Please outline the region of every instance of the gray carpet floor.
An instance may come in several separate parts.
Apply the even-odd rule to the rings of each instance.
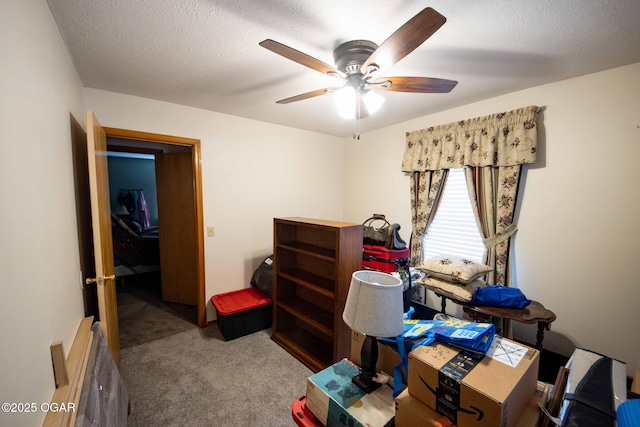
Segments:
[[[306,391],[306,379],[313,373],[269,338],[272,330],[268,329],[225,342],[215,322],[202,330],[186,320],[179,312],[163,306],[158,302],[135,301],[140,295],[123,295],[122,291],[117,298],[125,304],[119,308],[120,316],[127,319],[121,325],[121,336],[129,337],[121,351],[119,369],[130,398],[131,410],[128,421],[130,426],[296,426],[290,413],[293,401]],[[146,333],[136,332],[136,316],[141,317],[141,327]],[[154,315],[158,315],[160,325],[152,325]],[[167,314],[174,312],[173,323]],[[126,305],[138,305],[134,309]]]
[[[159,273],[146,273],[137,278],[127,278],[119,284],[117,295],[118,307],[119,329],[121,348],[125,348],[171,336],[196,327],[197,319],[197,307],[162,301]]]

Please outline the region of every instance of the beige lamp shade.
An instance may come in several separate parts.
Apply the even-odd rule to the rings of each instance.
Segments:
[[[343,319],[350,328],[369,336],[378,337],[392,337],[400,335],[404,331],[403,304],[403,283],[400,279],[385,273],[366,270],[361,270],[353,273],[343,315]]]

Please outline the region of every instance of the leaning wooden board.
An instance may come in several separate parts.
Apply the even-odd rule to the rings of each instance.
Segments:
[[[62,411],[48,411],[43,426],[73,426],[75,422],[75,416],[79,408],[79,402],[93,337],[91,326],[93,322],[93,315],[83,319],[80,325],[66,361],[60,357],[61,351],[61,343],[54,343],[51,347],[57,386],[51,401],[51,407],[60,408],[62,404],[69,408],[72,403],[74,410]]]

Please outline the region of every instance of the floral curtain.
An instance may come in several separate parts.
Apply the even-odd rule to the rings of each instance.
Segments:
[[[411,233],[410,247],[411,265],[419,265],[422,259],[422,245],[423,237],[434,218],[442,193],[442,189],[448,175],[448,170],[440,170],[436,171],[416,172],[412,173],[410,181],[411,203],[412,235]]]
[[[521,165],[499,167],[465,167],[465,173],[469,195],[476,222],[481,233],[486,250],[485,261],[493,270],[486,275],[484,279],[489,284],[512,286],[510,247],[510,236],[517,230],[516,225],[513,221],[520,174]],[[512,329],[510,320],[503,319],[499,322],[497,319],[493,321],[499,334],[512,339]]]
[[[471,167],[465,168],[466,180],[472,207],[477,224],[483,238],[483,242],[486,248],[485,263],[494,269],[484,278],[488,283],[508,286],[512,285],[510,266],[510,237],[517,229],[513,221],[521,167],[521,165],[498,167]]]
[[[412,219],[411,261],[414,266],[421,262],[423,237],[434,216],[448,170],[454,168],[465,168],[466,180],[475,218],[487,249],[485,261],[494,270],[485,277],[489,284],[511,286],[510,260],[510,237],[517,229],[513,220],[521,168],[523,164],[534,163],[536,159],[538,106],[530,106],[508,112],[470,119],[406,133],[407,144],[402,162],[402,171],[411,173]],[[497,325],[502,335],[511,337],[511,324],[507,321]],[[427,181],[426,186],[420,180]]]
[[[535,162],[536,156],[537,135],[536,120],[539,107],[531,106],[504,113],[470,119],[411,132],[406,135],[406,147],[402,162],[402,171],[407,172],[461,168],[468,166],[488,166],[501,167]]]

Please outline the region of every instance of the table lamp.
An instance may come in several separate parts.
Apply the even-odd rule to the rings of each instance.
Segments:
[[[378,354],[377,337],[394,337],[403,333],[404,329],[403,306],[403,281],[386,273],[364,270],[353,272],[343,315],[344,322],[352,329],[366,335],[361,352],[361,372],[351,380],[367,394],[380,387],[380,383],[373,381],[377,374],[376,369]]]

